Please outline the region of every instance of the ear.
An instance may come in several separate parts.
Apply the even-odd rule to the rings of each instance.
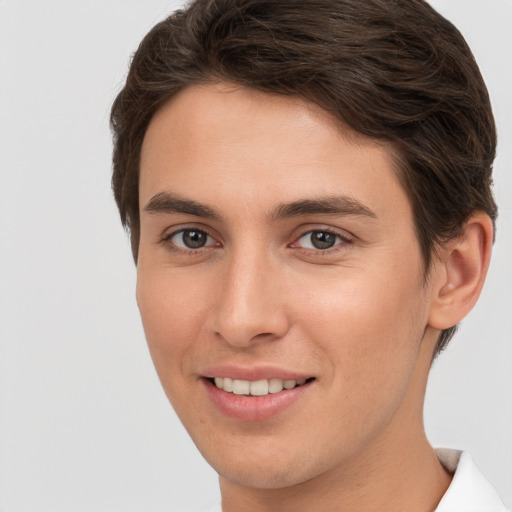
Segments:
[[[440,330],[444,330],[455,325],[465,317],[473,307],[477,301],[483,286],[489,265],[494,233],[492,221],[486,213],[479,211],[472,215],[463,227],[460,235],[439,249],[439,257],[433,267],[431,305],[429,321],[429,325]]]

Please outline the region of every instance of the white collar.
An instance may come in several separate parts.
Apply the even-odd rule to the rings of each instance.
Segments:
[[[509,512],[496,491],[475,465],[469,453],[450,449],[441,448],[435,450],[441,463],[453,476],[451,484],[439,504],[435,512]]]

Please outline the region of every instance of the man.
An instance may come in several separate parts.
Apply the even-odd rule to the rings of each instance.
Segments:
[[[196,2],[152,28],[135,54],[125,86],[112,108],[112,122],[115,138],[113,187],[123,223],[129,228],[134,258],[138,267],[137,298],[150,351],[165,392],[199,450],[220,475],[223,512],[266,511],[391,511],[506,510],[496,494],[474,467],[467,454],[432,449],[424,433],[422,408],[430,364],[453,336],[457,323],[471,310],[481,292],[490,258],[496,210],[490,187],[496,135],[487,91],[470,51],[459,32],[422,0],[315,1],[212,0]]]

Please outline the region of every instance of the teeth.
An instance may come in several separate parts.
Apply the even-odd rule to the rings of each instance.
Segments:
[[[268,394],[269,392],[269,384],[268,380],[264,379],[263,380],[255,381],[250,383],[250,395],[255,396],[264,396]]]
[[[283,380],[281,379],[274,378],[269,380],[269,393],[277,393],[283,390]]]
[[[232,392],[233,390],[233,380],[229,378],[224,378],[223,381],[223,385],[217,387],[223,387],[221,388],[228,392]]]
[[[246,395],[250,394],[250,383],[251,382],[242,380],[234,379],[233,382],[232,388],[232,392],[237,395]]]
[[[256,381],[250,381],[218,377],[214,377],[214,382],[217,387],[227,392],[231,392],[237,395],[264,396],[268,395],[270,393],[276,393],[280,392],[284,389],[288,390],[306,383],[306,379],[297,380],[287,380],[275,378],[269,379],[264,379]]]
[[[283,383],[284,390],[285,389],[291,389],[295,387],[297,383],[295,380],[285,380]]]

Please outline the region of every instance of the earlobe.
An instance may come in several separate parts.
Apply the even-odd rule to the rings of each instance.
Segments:
[[[451,240],[439,250],[439,258],[434,267],[432,295],[432,302],[430,312],[429,325],[441,331],[455,325],[465,317],[473,307],[477,301],[484,283],[490,259],[493,240],[493,222],[485,212],[477,212],[471,216],[463,227],[459,236],[455,239]]]

